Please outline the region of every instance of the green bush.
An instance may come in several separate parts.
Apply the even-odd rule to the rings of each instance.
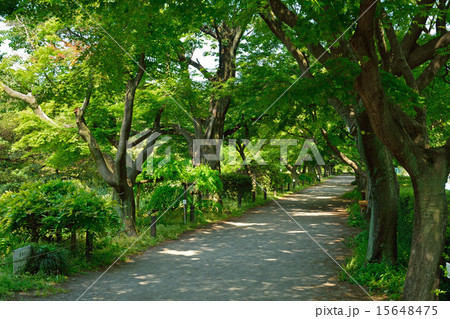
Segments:
[[[33,245],[30,259],[28,260],[24,270],[32,274],[42,273],[47,275],[66,274],[68,269],[68,258],[69,254],[67,250],[56,247],[58,246],[48,245]]]
[[[252,191],[253,186],[252,183],[252,179],[247,175],[236,173],[224,173],[220,176],[223,186],[223,190],[226,196],[233,197],[237,197],[239,193],[244,196],[249,195]]]
[[[0,219],[1,230],[5,238],[17,237],[24,241],[38,242],[40,239],[49,242],[61,239],[63,235],[75,230],[89,230],[95,233],[102,233],[107,229],[118,225],[118,217],[109,212],[109,203],[101,197],[82,187],[79,183],[72,181],[53,180],[45,183],[38,182],[24,184],[18,193],[7,192],[0,197]],[[9,243],[2,242],[1,246],[4,251]]]
[[[103,234],[109,229],[116,230],[121,226],[119,218],[116,214],[111,213],[112,209],[110,202],[92,192],[82,188],[78,188],[73,192],[67,195],[63,202],[61,204],[61,211],[57,218],[58,227],[66,233],[78,230],[91,232],[98,235]]]
[[[315,178],[315,175],[313,178],[313,174],[307,173],[305,174],[300,174],[298,178],[301,183],[304,184],[304,183],[311,184],[314,182]]]
[[[362,200],[361,192],[359,191],[357,187],[356,187],[351,191],[346,193],[341,196],[343,199],[347,199],[351,200],[356,201]]]
[[[177,213],[176,209],[180,206],[181,201],[186,197],[189,206],[194,203],[197,215],[204,210],[213,209],[220,210],[220,204],[213,200],[206,200],[204,195],[202,202],[194,201],[193,194],[198,193],[215,195],[221,192],[223,188],[218,171],[213,170],[208,166],[204,164],[195,167],[188,161],[173,161],[160,168],[155,169],[154,174],[148,178],[154,182],[147,183],[145,187],[147,192],[143,197],[143,203],[142,207],[145,212],[151,212],[162,213],[171,207]],[[176,215],[169,213],[164,216],[165,221],[171,219],[178,219]],[[184,194],[186,188],[188,191]]]

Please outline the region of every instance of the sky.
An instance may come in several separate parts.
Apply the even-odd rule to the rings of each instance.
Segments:
[[[218,64],[215,60],[215,56],[204,56],[204,53],[212,50],[210,42],[206,41],[206,45],[201,49],[195,49],[192,59],[196,61],[198,59],[201,64],[207,69],[211,71],[217,68]],[[17,51],[13,51],[7,44],[11,41],[6,41],[0,44],[0,54],[5,53],[9,55],[14,54],[18,54],[23,57],[27,54],[22,50]],[[0,21],[0,31],[7,30],[8,28],[4,22]],[[192,68],[190,68],[192,72],[196,74],[196,77],[201,77],[200,73]]]
[[[0,48],[0,53],[6,53],[11,54],[12,51],[10,49],[7,43],[1,43]],[[3,31],[7,29],[5,23],[0,21],[0,31]]]

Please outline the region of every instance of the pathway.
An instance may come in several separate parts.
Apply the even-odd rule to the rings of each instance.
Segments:
[[[167,242],[152,248],[141,255],[133,257],[130,262],[114,265],[80,300],[369,300],[368,296],[356,285],[338,281],[339,267],[275,202],[252,210],[240,218],[224,222],[180,236],[179,240]],[[345,206],[349,203],[338,196],[352,189],[351,182],[354,178],[350,176],[338,176],[298,193],[285,197],[277,202],[334,258],[342,265],[349,252],[343,241],[355,232],[346,225]],[[70,279],[65,285],[68,292],[49,297],[45,300],[76,300],[101,273],[96,272]]]

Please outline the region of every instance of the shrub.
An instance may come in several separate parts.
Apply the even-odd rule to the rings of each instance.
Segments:
[[[101,197],[86,189],[76,182],[70,181],[53,180],[45,183],[40,182],[24,184],[18,193],[7,193],[0,197],[0,207],[1,219],[0,223],[3,232],[10,238],[12,234],[26,241],[37,242],[42,239],[48,242],[53,241],[55,236],[60,240],[63,234],[76,230],[88,230],[94,233],[103,233],[107,228],[118,226],[118,217],[109,212],[109,203]],[[5,244],[3,241],[2,246],[4,251]]]
[[[25,267],[25,272],[28,272],[32,274],[43,273],[49,275],[66,274],[68,269],[68,251],[64,249],[58,248],[57,246],[47,245],[42,246],[32,245],[32,251],[31,256],[27,263]]]
[[[237,197],[239,193],[244,196],[251,193],[253,187],[251,178],[247,175],[236,173],[225,173],[220,176],[223,186],[223,190],[225,194],[230,197]]]

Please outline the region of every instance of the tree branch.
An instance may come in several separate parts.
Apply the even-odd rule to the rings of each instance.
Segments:
[[[91,155],[95,161],[98,171],[107,184],[113,187],[117,186],[114,176],[114,164],[110,156],[106,156],[102,153],[98,144],[95,138],[87,126],[82,112],[80,108],[76,108],[74,112],[79,135],[87,142]]]
[[[408,59],[411,52],[413,48],[417,45],[416,43],[424,29],[424,26],[428,17],[426,13],[432,8],[432,4],[436,2],[435,0],[423,0],[419,1],[418,5],[426,7],[424,12],[420,13],[414,17],[408,31],[404,37],[401,43],[401,47],[404,55]]]
[[[401,47],[398,41],[397,36],[393,27],[392,23],[388,20],[388,28],[385,29],[387,37],[388,37],[391,48],[392,53],[394,57],[396,63],[392,64],[398,64],[400,70],[406,81],[407,85],[417,91],[417,84],[415,78],[409,65],[406,60]],[[383,19],[388,19],[388,17],[383,11],[382,15]]]
[[[210,35],[212,37],[217,40],[218,38],[218,37],[217,33],[215,29],[209,26],[205,25],[201,27],[200,30],[201,31],[206,34]]]
[[[302,52],[296,47],[288,37],[282,28],[281,23],[276,20],[272,12],[268,10],[267,14],[260,13],[261,17],[272,31],[280,40],[285,46],[295,59],[302,73],[302,77],[309,78],[313,78],[313,76],[309,69],[309,64],[306,58]]]
[[[184,53],[177,52],[178,57],[180,62],[185,62],[197,69],[204,77],[210,81],[213,81],[214,77],[209,72],[198,60],[196,61],[192,60],[191,58],[187,58]]]
[[[450,44],[450,32],[446,32],[438,37],[434,38],[425,44],[417,48],[412,51],[407,59],[409,65],[411,69],[415,69],[415,68],[429,60],[433,59],[436,54],[436,51],[442,48],[448,47]]]
[[[7,94],[11,97],[26,102],[36,115],[41,119],[52,125],[56,126],[60,126],[49,117],[47,115],[41,108],[39,104],[37,102],[34,96],[30,93],[26,95],[16,91],[12,89],[6,85],[0,82],[0,88]]]
[[[275,15],[283,22],[287,25],[293,28],[296,26],[298,18],[296,14],[287,8],[281,0],[269,0],[270,5]]]
[[[434,78],[440,69],[449,61],[450,57],[450,55],[436,55],[430,62],[428,66],[425,69],[420,75],[417,80],[417,85],[419,92],[423,91],[431,82]]]
[[[355,162],[349,158],[343,153],[333,144],[332,144],[327,132],[324,128],[321,128],[321,132],[327,144],[327,145],[338,158],[344,163],[349,166],[354,170],[356,174],[361,175],[364,173],[360,166]]]
[[[119,137],[119,143],[116,155],[115,162],[115,166],[117,182],[126,180],[127,175],[126,168],[126,156],[128,140],[130,136],[132,121],[134,102],[136,90],[145,72],[145,55],[141,53],[139,61],[139,67],[135,77],[131,79],[127,82],[126,94],[125,95],[124,117],[123,119]]]

